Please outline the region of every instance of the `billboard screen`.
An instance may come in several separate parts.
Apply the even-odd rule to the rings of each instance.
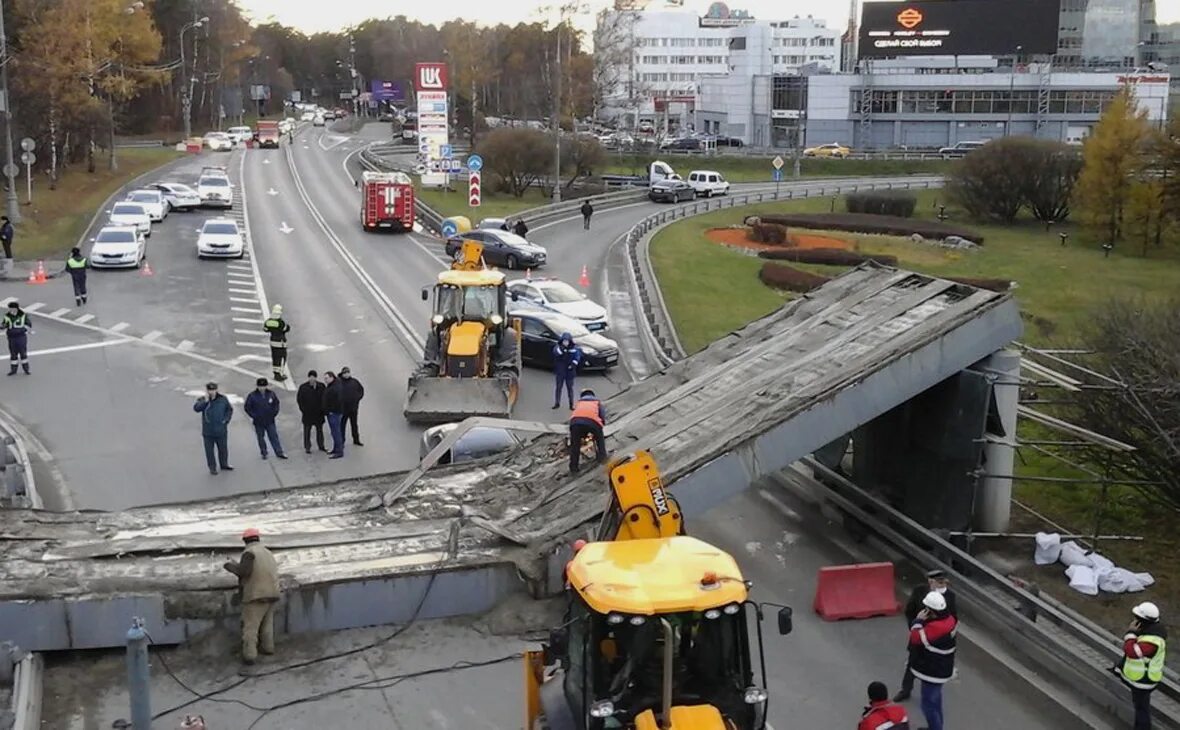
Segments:
[[[863,3],[858,51],[861,58],[874,58],[916,55],[1024,55],[1056,53],[1060,0],[915,0],[911,2],[880,1]]]
[[[406,103],[406,98],[405,91],[402,86],[401,82],[395,81],[371,80],[371,90],[374,100],[379,101],[385,101],[395,103]]]

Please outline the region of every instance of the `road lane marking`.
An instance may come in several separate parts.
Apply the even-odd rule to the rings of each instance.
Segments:
[[[56,310],[49,315],[55,317],[60,317],[71,311],[69,308],[61,308]]]
[[[73,321],[79,324],[84,324],[94,319],[96,315],[92,314],[84,314]]]
[[[126,322],[119,322],[108,329],[113,332],[117,333],[121,332],[130,326],[130,324]]]
[[[257,355],[247,354],[246,355],[242,355],[235,358],[231,361],[234,365],[239,365],[244,362],[250,361],[271,362],[267,357]]]
[[[256,294],[257,292],[252,289],[229,287],[229,291],[234,293],[241,294]]]
[[[106,340],[101,342],[82,344],[37,350],[28,352],[29,357],[64,353],[92,349],[102,348],[134,342],[132,338],[123,338],[119,339]]]
[[[233,263],[227,265],[227,268],[239,271],[252,272],[252,267],[245,264]]]
[[[41,302],[36,302],[23,307],[23,310],[27,312],[33,312],[42,308],[46,305]]]
[[[229,271],[226,276],[229,278],[243,279],[252,280],[252,274],[247,271]]]
[[[233,332],[237,334],[241,334],[253,336],[265,337],[269,336],[269,333],[261,330],[239,329],[234,329]]]
[[[250,342],[238,341],[234,343],[241,347],[251,347],[264,349],[268,349],[270,346],[264,343]]]
[[[183,340],[177,345],[177,349],[183,351],[188,351],[192,349],[195,345],[194,341],[187,340]]]
[[[17,297],[11,296],[0,299],[0,305],[7,306],[10,302],[14,301],[18,301]]]
[[[256,304],[261,301],[257,298],[228,297],[230,301],[244,303],[251,303]],[[242,309],[238,311],[255,311],[253,310],[248,310]]]
[[[141,338],[146,342],[152,342],[158,339],[163,336],[164,332],[157,330],[152,330]]]
[[[254,324],[260,325],[263,323],[262,320],[251,318],[236,317],[232,317],[232,321],[239,323]]]
[[[230,307],[231,311],[243,313],[255,314],[256,310],[252,308],[236,307]]]

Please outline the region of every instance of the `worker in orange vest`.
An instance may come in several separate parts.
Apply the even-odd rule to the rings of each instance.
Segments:
[[[602,404],[592,390],[586,389],[581,391],[579,399],[572,410],[569,421],[570,456],[569,469],[571,474],[577,474],[579,467],[581,444],[588,434],[593,437],[596,449],[596,459],[598,463],[605,463],[607,458],[605,442],[604,427],[606,420],[605,411]]]

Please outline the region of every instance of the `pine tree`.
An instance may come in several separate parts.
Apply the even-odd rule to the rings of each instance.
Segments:
[[[1082,215],[1082,221],[1105,243],[1117,244],[1124,237],[1124,215],[1134,187],[1147,161],[1150,127],[1146,119],[1146,110],[1139,110],[1131,90],[1125,87],[1112,100],[1083,146],[1083,167],[1075,192]]]

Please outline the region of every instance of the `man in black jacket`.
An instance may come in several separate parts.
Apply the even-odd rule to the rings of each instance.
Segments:
[[[357,446],[363,446],[359,436],[357,420],[360,402],[364,396],[364,387],[360,382],[351,376],[350,368],[346,366],[340,370],[340,382],[343,412],[343,416],[341,428],[342,434],[347,426],[351,423],[351,431],[353,443]]]
[[[342,420],[343,409],[341,383],[330,370],[325,375],[326,387],[323,393],[323,410],[327,419],[333,442],[333,447],[328,458],[335,459],[342,458],[344,451],[344,434]]]
[[[580,208],[580,211],[584,220],[584,230],[590,230],[590,225],[591,217],[594,211],[594,209],[590,201],[586,199]]]
[[[526,238],[529,229],[523,218],[519,218],[513,227],[512,232],[522,238]]]
[[[923,609],[923,601],[929,592],[939,592],[945,599],[947,606],[946,612],[957,620],[958,618],[955,593],[949,588],[949,580],[945,571],[936,569],[926,572],[926,583],[915,586],[912,590],[904,609],[907,626],[912,626],[918,615]],[[893,698],[893,702],[901,702],[910,698],[914,683],[914,677],[911,672],[914,651],[910,650],[900,690]]]
[[[306,453],[311,453],[311,430],[315,429],[317,446],[320,451],[326,451],[324,442],[323,425],[325,419],[324,402],[325,385],[318,380],[316,370],[310,370],[307,381],[300,386],[297,393],[297,404],[300,410],[303,429],[303,441]]]

